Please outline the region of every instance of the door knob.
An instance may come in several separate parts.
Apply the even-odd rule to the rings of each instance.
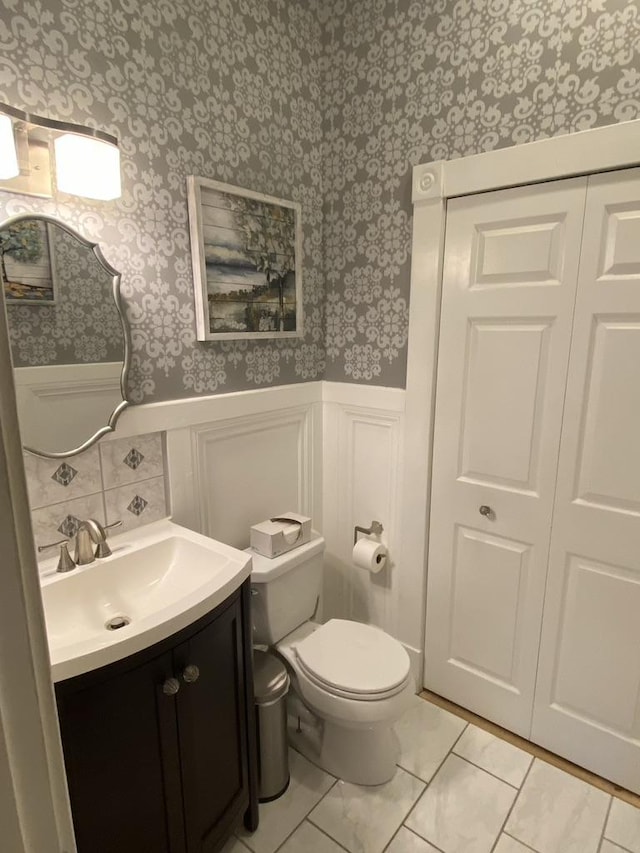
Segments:
[[[170,696],[177,694],[180,689],[180,682],[175,678],[171,677],[171,678],[166,679],[162,686],[162,690],[165,695]]]
[[[183,680],[187,683],[192,683],[198,680],[200,674],[198,666],[193,664],[185,667],[182,676]]]
[[[493,515],[493,511],[491,507],[487,505],[480,505],[479,510],[480,514],[488,518],[489,518]]]

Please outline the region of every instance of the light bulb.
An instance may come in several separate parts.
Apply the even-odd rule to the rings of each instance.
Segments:
[[[54,139],[57,182],[58,189],[69,194],[100,200],[111,200],[121,196],[120,163],[119,151],[116,146],[94,138],[73,134],[66,134]]]

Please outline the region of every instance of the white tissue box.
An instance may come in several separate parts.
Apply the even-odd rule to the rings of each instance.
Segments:
[[[273,518],[254,525],[250,528],[250,545],[258,553],[269,558],[273,558],[310,541],[311,535],[311,518],[292,512],[285,512]]]

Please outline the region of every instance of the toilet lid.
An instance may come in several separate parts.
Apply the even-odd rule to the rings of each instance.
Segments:
[[[403,683],[409,674],[410,664],[408,654],[400,643],[380,629],[372,626],[347,620],[332,619],[295,646],[295,652],[303,668],[318,681],[332,688],[352,694],[370,694],[387,693]]]

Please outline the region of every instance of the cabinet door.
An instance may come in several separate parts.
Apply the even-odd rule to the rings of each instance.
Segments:
[[[448,206],[436,403],[427,598],[425,685],[429,688],[527,737],[530,729],[555,482],[587,179],[580,178],[544,185],[506,190],[453,200]]]
[[[640,168],[589,178],[585,225],[558,474],[533,729],[533,740],[640,794]]]
[[[62,688],[58,691],[58,709],[78,853],[184,853],[184,832],[180,791],[180,771],[177,747],[175,701],[162,693],[162,682],[173,674],[171,653],[167,653],[130,670],[78,689]]]
[[[249,789],[246,724],[246,703],[242,649],[242,621],[240,597],[205,628],[174,652],[175,673],[182,683],[176,698],[178,713],[178,732],[182,769],[183,796],[188,853],[209,853],[220,848],[249,805]],[[198,674],[196,681],[186,682],[183,676],[187,667],[198,667]]]

